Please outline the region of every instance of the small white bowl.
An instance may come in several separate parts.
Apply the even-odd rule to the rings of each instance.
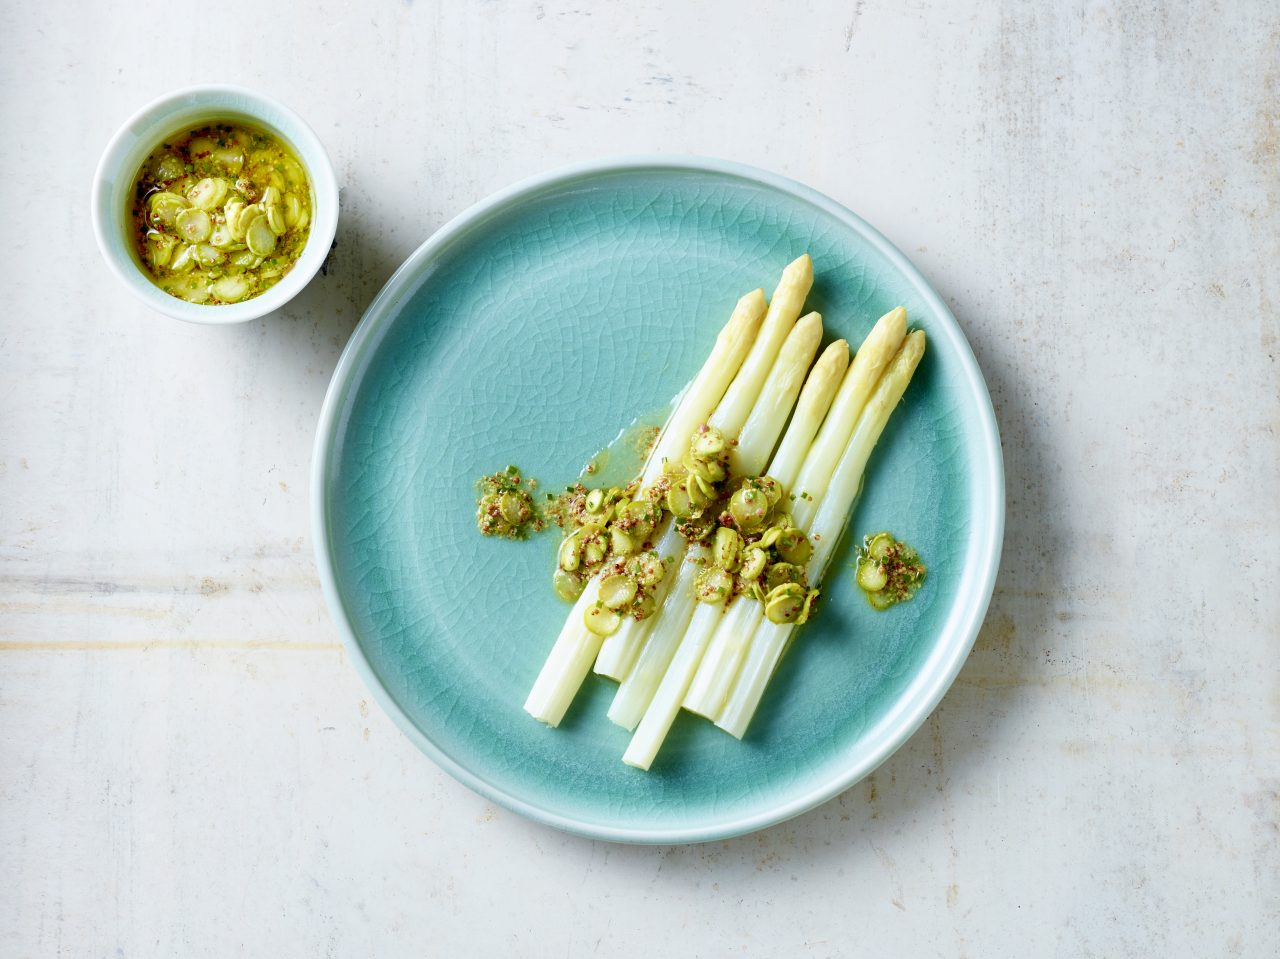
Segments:
[[[97,167],[92,192],[92,221],[98,244],[110,268],[137,297],[160,313],[181,320],[209,324],[234,324],[258,318],[284,305],[307,285],[322,265],[333,243],[338,219],[338,188],[332,165],[316,134],[297,114],[275,100],[241,87],[219,85],[184,88],[163,96],[137,111],[110,141]],[[137,174],[147,156],[166,139],[214,121],[246,122],[279,137],[301,160],[314,192],[310,234],[298,262],[282,279],[258,296],[235,304],[207,305],[188,303],[156,287],[139,259],[132,236],[131,210]]]

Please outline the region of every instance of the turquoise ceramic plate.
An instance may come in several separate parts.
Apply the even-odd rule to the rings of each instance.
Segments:
[[[1003,477],[996,426],[982,377],[953,316],[908,261],[866,223],[820,194],[785,179],[739,165],[700,159],[640,158],[578,166],[526,181],[473,207],[435,234],[397,271],[370,307],[338,364],[321,416],[314,468],[315,527],[323,589],[353,658],[381,705],[428,756],[482,795],[537,820],[590,836],[636,842],[684,842],[728,837],[778,822],[833,797],[871,771],[910,736],[939,701],[971,647],[992,592],[1003,528]],[[899,303],[930,337],[927,356],[873,459],[851,526],[856,535],[886,527],[918,547],[931,572],[915,601],[885,613],[873,612],[854,585],[846,542],[824,586],[825,603],[780,666],[746,740],[739,743],[702,720],[681,716],[649,775],[620,763],[629,735],[605,718],[613,684],[592,675],[559,729],[545,728],[524,713],[521,704],[568,610],[549,588],[555,537],[520,544],[484,539],[475,531],[473,481],[512,462],[550,487],[572,482],[585,461],[639,413],[658,411],[698,368],[739,295],[759,285],[770,291],[785,263],[806,250],[813,255],[816,283],[807,305],[825,315],[828,335],[859,343],[877,317]]]

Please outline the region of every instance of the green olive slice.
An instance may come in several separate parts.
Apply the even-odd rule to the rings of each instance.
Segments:
[[[626,505],[625,510],[619,506],[619,515],[624,515],[631,532],[642,540],[651,533],[661,518],[661,509],[647,499],[639,499]]]
[[[240,217],[248,205],[236,195],[226,202],[223,210],[224,220],[235,241],[243,241],[244,236],[243,231],[238,229]]]
[[[201,210],[210,211],[222,205],[229,193],[229,186],[226,180],[219,178],[203,178],[188,191],[188,198],[194,206]]]
[[[176,273],[184,272],[192,269],[195,265],[195,261],[193,257],[193,246],[186,245],[174,255],[170,262],[169,266],[170,270]]]
[[[223,263],[225,259],[225,254],[209,243],[200,243],[192,246],[192,256],[196,263],[203,267],[210,267],[217,266]]]
[[[193,275],[171,277],[165,280],[162,286],[166,291],[191,303],[202,304],[210,298],[209,284],[204,278],[197,274]]]
[[[805,598],[800,615],[796,620],[797,625],[806,623],[812,614],[813,608],[821,592],[816,589],[810,589]]]
[[[179,235],[189,243],[201,243],[209,239],[212,232],[212,219],[206,211],[196,208],[184,209],[176,218],[175,226]]]
[[[796,583],[786,583],[775,588],[767,594],[764,604],[766,617],[775,624],[795,623],[804,611],[806,605],[807,591]]]
[[[642,621],[652,615],[657,610],[657,602],[655,598],[652,594],[644,594],[637,597],[629,608],[628,612],[631,617],[637,621]]]
[[[185,164],[181,158],[173,154],[167,154],[156,161],[153,167],[155,179],[160,182],[168,182],[180,178],[186,173]]]
[[[265,213],[270,229],[278,236],[283,236],[287,231],[287,227],[282,207],[279,202],[265,204]]]
[[[704,425],[696,430],[691,442],[690,449],[694,456],[705,460],[712,459],[724,451],[726,444],[723,434],[716,428]]]
[[[283,156],[277,162],[277,166],[287,181],[288,186],[296,188],[306,183],[306,176],[300,163],[288,156]]]
[[[639,554],[631,559],[628,565],[628,571],[642,587],[650,589],[657,586],[665,576],[666,568],[659,555],[656,551],[650,550]]]
[[[147,257],[152,267],[157,268],[169,265],[173,257],[174,251],[178,241],[174,237],[158,232],[149,232],[146,238]]]
[[[603,561],[607,553],[607,545],[604,538],[605,529],[600,524],[588,524],[580,529],[579,533],[583,539],[583,564],[589,567],[597,565]]]
[[[795,565],[802,566],[806,564],[812,555],[813,549],[811,544],[805,535],[799,528],[789,527],[782,530],[777,539],[775,546],[779,556],[782,560]]]
[[[771,508],[775,506],[782,497],[783,493],[782,485],[777,480],[772,477],[766,475],[758,477],[755,481],[755,486],[765,493]]]
[[[890,550],[894,544],[893,537],[887,533],[878,533],[872,538],[867,547],[867,552],[874,560],[884,560],[888,555]]]
[[[210,237],[209,243],[219,249],[226,251],[243,246],[235,237],[229,225],[225,223],[216,223]]]
[[[285,220],[287,227],[292,228],[297,227],[301,213],[301,202],[295,194],[291,193],[287,193],[284,197],[284,204]]]
[[[684,483],[687,490],[689,499],[695,511],[700,511],[714,500],[715,496],[714,489],[707,483],[695,474],[690,474],[685,477]]]
[[[861,588],[869,593],[875,593],[884,589],[888,582],[888,576],[884,566],[873,558],[868,557],[863,559],[858,563],[856,577],[858,583]]]
[[[216,148],[212,155],[213,161],[220,167],[232,175],[238,175],[244,163],[244,152],[238,147],[229,146]]]
[[[219,278],[211,284],[210,289],[214,297],[222,301],[230,303],[238,302],[244,299],[250,292],[250,281],[242,275],[230,275]]]
[[[585,585],[581,577],[557,567],[553,574],[553,587],[558,595],[563,599],[570,602],[576,601],[581,594]]]
[[[733,588],[733,577],[723,569],[714,566],[706,569],[695,579],[695,596],[698,601],[710,604],[716,604],[725,602]]]
[[[516,526],[528,520],[531,514],[531,510],[527,498],[514,491],[502,492],[499,498],[499,506],[503,519],[512,526]]]
[[[734,572],[739,566],[741,560],[742,546],[742,537],[734,530],[727,527],[721,527],[716,532],[712,548],[713,560],[717,566],[729,572]]]
[[[618,612],[605,606],[603,603],[598,602],[588,607],[584,615],[584,624],[589,631],[598,636],[605,637],[609,636],[616,632],[621,624],[621,617]]]
[[[624,574],[616,574],[603,578],[599,588],[600,601],[607,607],[614,610],[620,610],[630,605],[637,595],[637,585],[634,579]]]
[[[632,534],[620,528],[615,527],[610,529],[610,548],[613,553],[619,556],[627,556],[639,550],[640,544]]]
[[[188,149],[189,156],[194,160],[206,159],[211,157],[216,147],[216,143],[211,138],[205,137],[196,137],[189,142]]]
[[[574,572],[580,567],[583,553],[582,537],[575,531],[563,540],[558,551],[558,567],[567,572]]]
[[[768,567],[765,574],[765,590],[771,591],[782,585],[789,583],[798,584],[802,578],[802,571],[796,566],[783,562],[778,562]]]
[[[666,504],[671,513],[678,518],[686,518],[693,515],[696,509],[689,486],[688,477],[684,477],[673,484],[666,496]]]
[[[877,610],[882,611],[887,609],[894,605],[897,601],[890,591],[881,590],[876,592],[866,592],[867,599],[870,605]]]
[[[774,546],[777,542],[783,531],[783,527],[777,526],[771,526],[760,537],[756,544],[762,548],[768,548]]]
[[[151,195],[148,199],[148,222],[152,227],[159,229],[173,230],[176,218],[190,206],[186,199],[173,192],[162,191]]]
[[[724,480],[726,476],[725,468],[716,460],[706,460],[700,459],[691,453],[683,459],[682,466],[692,475],[697,476],[709,484],[717,483]]]
[[[767,497],[764,492],[749,486],[746,486],[734,493],[730,499],[729,512],[742,531],[753,531],[763,525],[767,513],[770,507]]]
[[[757,546],[753,546],[743,551],[741,559],[741,564],[738,572],[740,577],[749,581],[758,579],[763,572],[767,563],[767,554],[765,550]]]
[[[246,228],[245,233],[246,242],[250,251],[259,256],[268,256],[275,251],[277,236],[271,229],[265,216],[258,214],[251,219]]]

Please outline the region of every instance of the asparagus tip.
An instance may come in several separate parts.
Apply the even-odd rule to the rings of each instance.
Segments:
[[[811,256],[806,252],[791,262],[784,270],[784,274],[793,273],[797,273],[811,280],[813,275],[813,269]]]

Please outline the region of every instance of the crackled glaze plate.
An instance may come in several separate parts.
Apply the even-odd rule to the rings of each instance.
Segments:
[[[315,530],[323,589],[355,664],[385,710],[427,755],[476,792],[531,818],[588,836],[635,842],[688,842],[742,834],[796,815],[838,794],[872,770],[915,731],[944,694],[972,645],[992,592],[1003,530],[1003,473],[991,403],[970,349],[950,312],[906,259],[866,223],[826,197],[783,178],[738,165],[698,159],[644,158],[579,166],[531,179],[476,205],[439,231],[408,259],[373,302],[340,360],[322,411],[314,463]],[[704,721],[682,714],[648,775],[620,762],[629,734],[605,718],[614,684],[592,675],[559,729],[546,728],[523,713],[522,703],[569,609],[549,588],[556,537],[518,543],[481,538],[474,527],[475,479],[512,462],[553,489],[575,480],[583,464],[638,415],[661,410],[698,368],[740,294],[761,285],[770,292],[784,265],[805,250],[813,255],[816,282],[807,307],[822,311],[828,335],[859,343],[876,318],[899,303],[929,336],[927,356],[873,458],[850,528],[856,536],[886,527],[918,548],[931,573],[915,601],[881,614],[871,609],[853,583],[848,535],[824,583],[825,603],[783,660],[745,741],[738,742]]]

